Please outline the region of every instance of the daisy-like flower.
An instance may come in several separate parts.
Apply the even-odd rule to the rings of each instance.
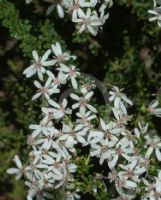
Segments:
[[[111,158],[108,162],[108,165],[110,169],[113,169],[116,165],[118,161],[119,158],[122,157],[123,157],[131,153],[132,153],[133,149],[133,147],[129,147],[129,144],[124,144],[124,145],[119,143],[119,141],[115,146],[115,148],[111,150]]]
[[[52,200],[54,198],[53,194],[50,193],[44,190],[43,191],[42,181],[38,180],[35,177],[32,182],[32,180],[28,181],[25,182],[25,185],[29,187],[27,198],[27,200],[32,200],[36,198],[37,199],[45,200],[48,199],[48,200],[50,199]]]
[[[48,123],[44,123],[44,121],[42,121],[38,124],[32,124],[28,127],[33,130],[32,135],[31,134],[32,138],[35,138],[41,134],[45,134],[47,132],[52,129],[54,131],[55,130],[53,126],[53,124],[50,120]]]
[[[158,160],[161,161],[161,140],[160,138],[156,136],[157,137],[150,138],[149,136],[147,139],[146,144],[148,147],[148,148],[145,155],[146,158],[150,158],[150,157],[154,150],[155,152],[155,154]]]
[[[115,143],[111,141],[110,141],[107,139],[104,140],[103,138],[102,140],[100,140],[98,144],[91,144],[91,148],[90,155],[92,156],[96,156],[100,158],[100,164],[102,165],[104,161],[104,160],[109,159],[107,160],[111,159],[112,146],[113,148],[115,144]]]
[[[57,189],[61,187],[64,183],[71,182],[73,181],[73,177],[72,176],[67,170],[65,163],[64,162],[60,172],[56,174],[53,175],[53,177],[56,181],[60,182],[55,186],[55,189]]]
[[[98,26],[101,26],[102,24],[99,19],[97,13],[95,12],[92,13],[91,9],[89,8],[88,7],[86,14],[83,12],[80,14],[82,15],[78,17],[80,18],[75,18],[71,20],[74,22],[80,24],[80,27],[78,32],[81,34],[82,32],[87,31],[91,33],[92,35],[96,36],[98,31]]]
[[[113,90],[108,93],[110,94],[109,101],[112,102],[114,101],[114,107],[117,108],[122,108],[122,110],[124,110],[123,105],[125,108],[124,103],[125,102],[130,105],[133,105],[132,101],[128,99],[126,95],[123,93],[122,92],[123,89],[119,89],[117,86],[113,86],[112,89]]]
[[[51,4],[48,8],[46,12],[47,16],[48,15],[55,9],[56,6],[57,12],[60,18],[64,18],[64,10],[61,4],[62,4],[62,0],[42,0],[49,3],[51,3]]]
[[[78,101],[78,102],[72,105],[72,109],[76,109],[79,108],[80,110],[80,112],[84,112],[86,111],[86,107],[87,108],[91,111],[95,113],[97,113],[97,112],[96,108],[91,105],[88,103],[91,99],[92,95],[93,97],[94,92],[92,91],[88,92],[85,96],[80,97],[77,95],[72,93],[71,95],[70,93],[70,97],[74,100]]]
[[[38,78],[42,81],[43,81],[43,75],[44,75],[46,71],[44,67],[49,66],[53,66],[55,64],[54,60],[47,61],[48,58],[51,53],[51,50],[47,50],[43,56],[42,57],[42,58],[38,56],[38,55],[37,51],[33,51],[32,54],[34,59],[34,63],[24,70],[23,74],[28,78],[32,76],[37,73],[38,74]]]
[[[147,134],[149,124],[147,123],[144,125],[140,123],[142,122],[138,122],[138,128],[134,128],[134,133],[138,139],[139,138],[144,135],[145,135],[146,132]]]
[[[42,121],[45,125],[46,124],[50,121],[54,119],[54,114],[53,116],[54,110],[54,108],[42,107],[42,112],[44,115],[44,117]]]
[[[62,47],[61,49],[60,43],[56,42],[58,43],[54,44],[51,46],[54,54],[54,59],[55,63],[59,63],[57,64],[64,63],[66,61],[70,60],[72,58],[74,61],[76,58],[76,56],[72,56],[68,54],[70,53],[64,52],[63,54],[62,49]]]
[[[148,13],[155,15],[154,16],[149,18],[149,20],[150,22],[155,21],[157,21],[159,27],[161,27],[161,7],[156,7],[152,10],[148,10]]]
[[[150,165],[150,161],[149,159],[138,155],[134,156],[128,155],[124,155],[124,157],[127,161],[132,163],[133,162],[135,161],[137,164],[135,167],[135,171],[141,174],[147,171],[148,171],[148,169]]]
[[[61,71],[59,72],[57,76],[55,76],[52,72],[48,71],[45,72],[48,74],[48,75],[50,79],[52,79],[51,85],[52,84],[54,86],[59,86],[60,87],[62,85],[66,84],[68,76],[66,75]]]
[[[77,117],[78,117],[77,121],[76,121],[78,125],[76,126],[79,126],[81,128],[86,128],[90,129],[94,126],[91,124],[91,120],[95,119],[96,117],[97,116],[90,111],[87,111],[87,112],[83,110],[80,110],[82,111],[76,113]]]
[[[71,80],[71,83],[74,89],[77,89],[78,87],[78,85],[76,79],[80,74],[77,69],[74,65],[72,65],[69,67],[64,64],[61,63],[59,68],[57,69],[60,71],[64,73],[66,73],[64,74],[68,77],[66,78]]]
[[[118,141],[118,137],[117,139],[116,135],[120,135],[121,129],[116,127],[113,123],[105,124],[104,120],[100,119],[100,122],[101,128],[104,134],[104,138],[107,138],[112,141],[116,143]]]
[[[86,144],[85,135],[86,135],[86,131],[83,130],[78,127],[74,127],[73,124],[69,125],[67,125],[63,123],[63,130],[62,130],[64,134],[65,135],[60,136],[59,140],[64,141],[65,141],[65,146],[68,148],[73,148],[73,146],[79,142],[84,145]]]
[[[118,179],[116,179],[115,184],[116,189],[119,194],[121,195],[125,194],[124,189],[129,189],[133,190],[137,188],[137,184],[135,182],[125,178],[125,177],[121,175],[120,174]]]
[[[24,172],[24,167],[21,162],[18,156],[16,155],[13,160],[15,163],[17,167],[18,168],[9,168],[7,171],[8,174],[16,174],[16,180],[20,179]]]
[[[161,189],[160,181],[158,184],[157,182],[157,176],[156,178],[156,182],[150,182],[144,178],[142,179],[145,186],[145,188],[146,192],[142,198],[144,200],[161,200],[161,192],[160,187]],[[158,190],[159,188],[159,192]]]
[[[53,131],[51,132],[47,132],[43,134],[43,138],[37,139],[37,143],[40,145],[42,142],[43,144],[42,145],[42,149],[44,149],[49,150],[51,147],[53,143],[55,135],[55,132]]]
[[[102,131],[96,130],[90,130],[89,132],[88,139],[88,143],[92,145],[93,144],[95,144],[99,142],[104,139],[104,133]]]
[[[66,6],[68,10],[69,13],[72,13],[72,19],[76,19],[76,18],[81,16],[83,11],[82,8],[92,7],[95,6],[94,4],[89,1],[88,3],[86,0],[71,0],[70,3],[66,4]]]
[[[125,130],[126,131],[122,131],[121,134],[123,136],[120,140],[119,142],[121,145],[128,144],[130,145],[128,146],[133,146],[134,144],[135,139],[135,135],[133,135],[131,131]]]
[[[119,167],[125,171],[121,171],[120,169],[119,174],[119,175],[125,178],[125,179],[129,179],[135,182],[140,182],[139,176],[146,171],[140,171],[136,170],[137,160],[133,160],[130,164],[127,165],[119,164]]]
[[[53,111],[53,115],[55,119],[59,119],[63,117],[64,117],[65,114],[71,114],[72,112],[72,110],[68,108],[65,107],[67,107],[67,103],[68,103],[66,99],[63,99],[63,100],[62,104],[59,104],[52,100],[50,100],[48,101],[50,105],[54,107]]]
[[[157,108],[159,104],[158,100],[153,100],[149,105],[148,110],[152,116],[153,115],[154,115],[158,117],[161,117],[161,108]]]
[[[52,79],[48,78],[48,79],[45,84],[45,86],[42,86],[38,81],[34,81],[34,84],[38,89],[37,93],[32,97],[32,100],[34,100],[38,98],[42,95],[48,100],[50,99],[50,95],[55,94],[60,92],[60,91],[57,87],[56,85],[52,87],[51,88],[51,83]]]

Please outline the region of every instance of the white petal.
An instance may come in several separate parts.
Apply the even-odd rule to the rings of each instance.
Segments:
[[[53,58],[53,60],[42,62],[42,65],[45,66],[51,66],[55,65],[56,62]]]
[[[130,189],[138,187],[137,186],[137,184],[136,183],[132,181],[126,180],[126,188]]]
[[[71,78],[71,82],[74,89],[77,89],[78,87],[76,79],[72,76]]]
[[[79,95],[78,97],[77,95],[72,93],[71,95],[70,93],[70,97],[75,100],[78,101],[79,101],[80,97],[79,99]]]
[[[109,161],[108,164],[109,168],[112,170],[115,166],[118,160],[118,157],[120,156],[116,155],[115,155],[112,161]]]
[[[19,173],[19,169],[15,168],[9,168],[7,171],[8,174],[15,174]]]
[[[14,158],[14,160],[18,168],[22,168],[22,164],[18,156],[16,155]]]
[[[42,62],[46,61],[51,53],[51,50],[50,49],[46,51],[41,60],[41,62]]]
[[[96,108],[89,104],[87,104],[88,109],[95,113],[97,113],[97,112]]]
[[[37,51],[33,50],[35,51],[32,51],[33,58],[34,58],[37,63],[39,61],[39,57],[37,53]]]
[[[39,93],[36,93],[32,98],[32,100],[34,100],[41,96],[41,95],[40,91]]]
[[[156,156],[159,161],[161,161],[161,153],[159,149],[157,147],[156,150]]]
[[[88,92],[85,96],[86,101],[87,100],[91,98],[93,95],[94,93],[95,92],[92,91]]]
[[[62,7],[61,7],[59,3],[57,6],[57,11],[59,15],[60,18],[63,18],[64,16],[64,11]]]
[[[153,151],[153,148],[151,147],[150,146],[146,152],[145,157],[149,159]]]
[[[38,88],[40,88],[38,89],[42,88],[41,84],[37,81],[34,81],[34,85]]]

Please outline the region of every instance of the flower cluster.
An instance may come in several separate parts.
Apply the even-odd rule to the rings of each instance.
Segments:
[[[111,199],[134,199],[139,196],[143,200],[154,200],[161,199],[161,172],[159,168],[155,168],[156,163],[160,164],[161,160],[161,138],[155,133],[148,128],[148,123],[139,122],[137,127],[133,127],[129,124],[132,116],[128,115],[128,106],[133,106],[133,102],[123,93],[123,90],[114,85],[109,93],[109,105],[107,105],[111,111],[108,116],[109,121],[99,117],[99,110],[91,103],[94,96],[94,83],[82,84],[81,75],[76,66],[70,64],[76,57],[62,51],[60,44],[56,42],[41,58],[36,51],[33,51],[34,62],[23,72],[26,78],[37,75],[38,79],[34,81],[37,91],[32,100],[42,97],[46,104],[42,108],[42,120],[37,124],[32,124],[28,127],[32,130],[27,142],[31,150],[29,154],[29,162],[24,166],[17,155],[13,158],[18,168],[12,168],[8,169],[8,173],[15,174],[18,180],[23,174],[27,180],[25,184],[29,187],[27,199],[31,200],[36,196],[37,199],[53,199],[53,190],[60,190],[64,195],[64,199],[70,200],[79,199],[79,189],[74,183],[75,174],[77,173],[77,166],[74,162],[74,156],[77,152],[78,147],[84,148],[85,146],[89,146],[89,155],[98,159],[100,165],[107,163],[109,169],[107,169],[108,174],[107,179],[111,188],[114,193],[110,193],[106,187]],[[157,108],[159,101],[153,100],[147,109],[149,114],[161,117],[161,108]],[[69,82],[73,90],[69,95],[60,100],[59,97],[62,92],[62,88],[66,86]],[[104,181],[104,173],[99,175]],[[48,58],[52,55],[51,59]]]
[[[76,79],[79,73],[76,67],[68,64],[71,60],[75,59],[75,56],[71,56],[66,52],[64,53],[59,43],[57,43],[52,45],[51,49],[47,50],[41,58],[36,51],[32,52],[34,60],[33,63],[22,73],[28,78],[37,74],[38,80],[33,81],[37,89],[36,93],[32,98],[32,100],[42,97],[46,102],[48,106],[42,108],[42,113],[43,119],[37,124],[32,124],[28,127],[33,131],[28,138],[27,144],[31,148],[31,152],[29,154],[29,164],[23,166],[18,156],[15,156],[14,160],[18,168],[10,168],[7,172],[11,174],[15,173],[18,180],[24,174],[27,180],[25,183],[29,188],[27,199],[32,200],[35,196],[39,199],[53,199],[52,193],[49,193],[50,190],[62,188],[62,192],[64,192],[64,196],[69,200],[80,197],[73,189],[71,185],[73,181],[73,173],[75,173],[77,166],[71,161],[72,155],[75,151],[74,145],[80,140],[82,141],[83,135],[84,134],[83,130],[76,125],[65,122],[60,119],[68,118],[67,116],[72,114],[72,110],[68,106],[68,102],[66,98],[61,102],[56,102],[53,97],[60,93],[61,86],[71,81],[73,88],[77,89],[77,83]],[[49,69],[52,65],[55,69],[55,73],[52,73]],[[51,53],[53,54],[52,59],[48,60]]]
[[[48,8],[47,11],[47,15],[49,15],[56,7],[59,17],[63,18],[65,14],[65,12],[71,15],[72,21],[73,22],[77,24],[76,27],[78,31],[79,34],[83,32],[88,32],[95,36],[98,32],[99,28],[103,26],[104,22],[105,23],[109,16],[108,10],[107,9],[111,7],[113,5],[113,1],[111,0],[102,0],[104,1],[96,0],[57,0],[59,1],[51,0],[43,0],[51,4]],[[27,3],[31,2],[31,0],[30,1],[26,0]]]
[[[148,10],[148,13],[155,15],[154,16],[149,18],[149,21],[157,21],[159,27],[161,27],[161,1],[159,0],[154,0],[154,8],[150,10]]]

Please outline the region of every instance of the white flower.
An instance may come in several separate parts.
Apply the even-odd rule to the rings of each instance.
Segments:
[[[69,53],[65,52],[64,54],[62,51],[62,47],[61,49],[60,43],[57,42],[55,45],[53,43],[52,48],[53,52],[55,56],[54,55],[54,59],[55,63],[59,63],[57,64],[64,63],[66,61],[70,60],[70,58],[74,59],[75,61],[76,57],[77,56],[70,56]]]
[[[77,122],[79,127],[83,128],[87,128],[90,129],[94,126],[91,124],[91,120],[92,120],[96,118],[96,116],[94,113],[93,115],[91,111],[87,111],[87,112],[83,110],[80,110],[82,111],[76,113],[76,116],[79,117],[76,122]]]
[[[102,140],[100,140],[98,144],[91,144],[91,148],[90,155],[92,156],[96,156],[100,158],[100,164],[102,165],[104,161],[104,160],[112,158],[111,157],[112,147],[114,147],[115,143],[111,141],[110,141],[107,139],[104,140],[103,138]]]
[[[134,134],[137,135],[135,136],[139,138],[144,135],[145,135],[146,132],[147,134],[149,124],[147,123],[144,125],[140,123],[142,122],[138,122],[138,127],[140,128],[134,128]]]
[[[44,121],[41,121],[40,124],[32,124],[28,127],[33,130],[35,131],[33,131],[31,136],[33,137],[31,138],[35,138],[41,134],[45,134],[49,130],[52,128],[53,130],[53,124],[50,120],[48,123],[44,123]]]
[[[48,0],[42,0],[50,3],[52,4],[48,7],[48,8],[46,12],[47,15],[49,15],[54,9],[56,6],[57,12],[60,18],[64,18],[64,10],[61,4],[62,3],[58,3],[62,1]]]
[[[42,145],[42,149],[44,149],[49,150],[51,147],[53,143],[55,135],[55,132],[53,131],[51,132],[45,132],[43,135],[44,137],[40,139],[37,140],[37,142],[38,144],[43,143]]]
[[[124,93],[122,93],[122,90],[124,89],[120,89],[116,86],[113,86],[112,89],[113,90],[108,93],[110,94],[109,101],[112,102],[114,101],[114,107],[117,108],[121,108],[122,110],[123,112],[125,108],[124,102],[125,102],[130,105],[133,105],[132,101],[128,99]]]
[[[76,18],[72,19],[73,22],[78,23],[80,24],[80,28],[78,32],[81,33],[85,31],[89,31],[92,35],[96,36],[98,31],[98,26],[101,26],[102,24],[99,19],[96,13],[97,12],[93,12],[93,14],[90,8],[88,8],[87,11],[86,15],[83,11],[81,14],[82,15],[78,17],[80,18]]]
[[[150,157],[154,150],[156,155],[156,156],[159,161],[161,161],[161,141],[159,137],[149,138],[151,137],[149,137],[146,142],[146,144],[148,147],[148,148],[145,155],[146,158],[150,158]]]
[[[55,189],[57,189],[61,187],[64,183],[71,182],[73,181],[73,178],[69,172],[67,171],[66,166],[63,162],[63,165],[60,173],[60,170],[59,173],[53,175],[53,178],[59,182],[55,187]]]
[[[44,115],[44,117],[42,121],[45,125],[46,124],[50,121],[54,119],[54,114],[53,116],[54,108],[52,108],[42,107],[42,112]]]
[[[69,67],[61,63],[59,68],[57,69],[59,70],[66,74],[68,79],[72,80],[71,81],[71,83],[74,89],[77,89],[78,87],[76,79],[80,74],[77,69],[74,65],[72,65]]]
[[[94,93],[95,92],[91,91],[89,92],[84,96],[80,97],[75,94],[71,93],[73,94],[70,94],[70,97],[75,100],[78,101],[78,102],[72,105],[72,109],[76,109],[79,108],[80,112],[84,112],[86,111],[86,107],[87,108],[91,111],[95,113],[97,113],[97,112],[96,108],[91,105],[88,103],[93,95]]]
[[[47,60],[51,52],[51,50],[47,50],[43,56],[42,57],[42,58],[38,56],[37,51],[33,51],[32,53],[34,60],[35,60],[33,64],[28,67],[28,68],[24,70],[23,74],[28,78],[32,76],[37,73],[38,74],[38,78],[42,81],[43,81],[43,75],[44,75],[46,71],[44,67],[49,66],[51,66],[55,64],[56,63],[52,60],[48,61]]]
[[[133,181],[129,180],[124,177],[120,175],[119,176],[119,177],[116,181],[115,183],[116,189],[119,194],[124,194],[123,188],[130,189],[136,189],[137,188],[137,184]]]
[[[148,10],[148,13],[155,15],[154,16],[149,18],[150,23],[151,21],[155,21],[156,20],[158,24],[159,27],[161,27],[161,7],[156,7],[152,10]]]
[[[125,171],[121,171],[120,169],[119,174],[119,175],[125,178],[125,179],[129,179],[135,182],[140,182],[139,176],[144,172],[146,171],[141,172],[143,171],[140,171],[136,170],[137,160],[133,160],[130,164],[127,165],[119,164],[119,167]]]
[[[149,159],[146,158],[138,155],[134,156],[128,155],[124,155],[124,158],[128,161],[132,163],[132,162],[136,161],[137,162],[137,166],[136,164],[135,169],[138,173],[139,174],[141,174],[147,171],[148,171],[148,170],[150,163]]]
[[[16,155],[13,160],[17,166],[17,168],[9,168],[7,171],[8,174],[16,174],[16,180],[20,179],[24,172],[24,168],[18,156]]]
[[[151,112],[149,113],[158,117],[161,117],[161,108],[157,108],[159,104],[158,100],[153,100],[149,105],[148,111]]]
[[[107,138],[112,141],[116,143],[118,140],[118,138],[114,135],[120,135],[121,129],[116,127],[113,123],[105,124],[105,123],[101,118],[100,120],[100,124],[104,134],[104,137]]]
[[[71,126],[64,124],[63,123],[63,128],[62,130],[64,134],[65,135],[60,136],[59,140],[60,138],[60,140],[64,140],[67,148],[73,148],[73,146],[79,142],[84,145],[86,144],[86,141],[84,137],[86,134],[86,132],[78,127],[73,127],[73,124],[69,125]]]
[[[52,72],[48,71],[45,72],[48,74],[48,75],[51,80],[52,78],[52,83],[50,83],[54,86],[59,86],[60,87],[62,85],[66,84],[68,76],[64,74],[64,73],[60,71],[57,76],[56,78],[55,76]]]
[[[38,81],[34,81],[34,84],[38,89],[37,93],[32,97],[32,100],[34,100],[38,98],[42,95],[48,100],[50,99],[50,95],[55,94],[60,92],[60,91],[57,87],[56,85],[52,87],[51,88],[51,83],[52,79],[48,78],[48,79],[45,84],[45,86],[42,86]]]
[[[74,19],[81,16],[83,11],[83,10],[82,8],[95,6],[90,2],[85,1],[87,0],[71,0],[69,4],[67,5],[68,11],[69,12],[73,13],[72,14],[72,19]]]
[[[121,144],[118,142],[115,146],[115,147],[116,148],[112,149],[111,154],[111,158],[108,162],[109,168],[112,169],[115,167],[118,161],[118,160],[121,156],[123,157],[131,153],[132,153],[133,148],[128,146],[130,145],[128,144]]]
[[[88,139],[88,143],[92,145],[93,144],[95,144],[101,141],[101,139],[102,141],[104,137],[104,133],[98,130],[90,130],[89,132]]]
[[[159,178],[156,178],[156,183],[152,182],[150,182],[144,178],[143,177],[143,182],[145,186],[146,192],[142,198],[144,200],[161,200],[161,195],[160,188],[161,188],[160,181],[158,184],[157,179]],[[159,191],[157,191],[158,189],[159,187]]]
[[[128,144],[129,146],[133,146],[134,145],[133,142],[135,141],[135,137],[132,133],[131,131],[125,130],[126,131],[122,131],[121,134],[123,136],[120,140],[119,142],[121,145]]]
[[[68,108],[66,108],[67,106],[67,100],[65,99],[64,98],[62,104],[59,105],[59,104],[52,100],[49,100],[48,103],[54,107],[53,112],[53,116],[55,119],[59,119],[63,117],[64,117],[65,114],[71,114],[72,112],[72,110]]]

